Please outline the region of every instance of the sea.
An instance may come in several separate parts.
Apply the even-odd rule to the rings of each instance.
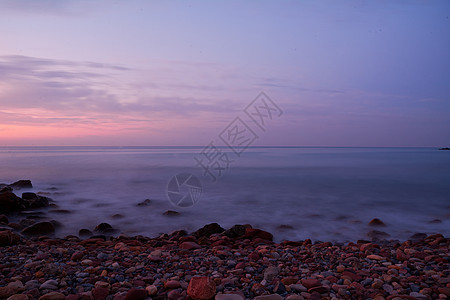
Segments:
[[[381,231],[387,239],[406,240],[416,233],[440,233],[448,237],[450,232],[450,151],[441,151],[435,148],[281,147],[249,147],[239,154],[226,147],[212,149],[205,147],[160,146],[156,147],[0,147],[0,183],[9,184],[21,179],[30,179],[33,185],[32,189],[16,191],[19,196],[22,192],[31,191],[52,198],[54,206],[32,213],[61,223],[56,232],[56,236],[77,235],[81,228],[91,229],[103,222],[111,224],[118,234],[154,236],[182,229],[192,232],[207,224],[216,222],[226,229],[236,224],[247,224],[273,233],[275,241],[290,240],[295,241],[304,240],[342,242],[370,239],[370,231]],[[374,227],[368,224],[374,218],[380,219],[386,226]],[[25,216],[17,215],[10,218],[17,221]],[[165,214],[168,210],[178,212],[178,215]]]

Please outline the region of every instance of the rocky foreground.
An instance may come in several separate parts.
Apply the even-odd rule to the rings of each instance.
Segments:
[[[26,238],[9,230],[0,230],[0,298],[14,300],[39,299],[43,300],[78,299],[212,299],[418,299],[445,299],[450,296],[449,239],[438,234],[426,237],[420,236],[406,242],[390,241],[369,242],[365,240],[347,244],[317,243],[306,241],[274,243],[270,233],[249,226],[237,225],[225,231],[217,224],[209,224],[193,233],[178,231],[155,238],[122,236],[116,237],[99,236],[82,239],[76,236],[69,236],[63,239],[44,236]]]

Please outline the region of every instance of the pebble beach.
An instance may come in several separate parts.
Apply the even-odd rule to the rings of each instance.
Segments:
[[[42,300],[119,299],[339,299],[446,299],[450,296],[449,239],[438,234],[406,241],[361,241],[345,244],[333,244],[329,242],[294,241],[272,242],[273,234],[245,225],[237,225],[225,231],[217,224],[209,224],[192,234],[182,230],[154,238],[139,236],[131,237],[127,236],[109,237],[105,235],[82,239],[76,236],[53,238],[46,236],[25,238],[9,230],[0,231],[0,298],[12,300],[38,299]]]

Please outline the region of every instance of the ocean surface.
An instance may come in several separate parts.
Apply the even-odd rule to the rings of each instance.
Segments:
[[[60,211],[55,211],[55,207],[42,210],[45,217],[59,221],[63,226],[56,231],[57,236],[77,234],[80,228],[93,229],[98,223],[107,222],[122,233],[133,235],[141,234],[152,237],[180,229],[193,231],[209,223],[216,222],[226,229],[236,224],[249,224],[273,233],[276,241],[287,240],[355,241],[368,238],[368,232],[375,229],[390,234],[389,239],[405,240],[415,233],[441,233],[449,237],[450,229],[450,151],[440,151],[435,148],[296,148],[259,147],[249,148],[239,157],[228,149],[222,148],[221,161],[206,170],[195,160],[201,158],[204,166],[214,153],[206,153],[203,147],[0,147],[0,183],[11,183],[20,179],[30,179],[34,186],[32,190],[52,198]],[[201,191],[180,184],[185,175],[178,176],[179,193],[174,192],[174,176],[181,173],[193,175],[201,183]],[[387,226],[374,228],[367,224],[374,218],[380,218]],[[174,205],[182,195],[192,195],[181,202],[185,207]],[[168,210],[178,211],[181,215],[169,216],[162,214]],[[136,205],[150,198],[148,205]],[[211,174],[215,175],[215,183]]]

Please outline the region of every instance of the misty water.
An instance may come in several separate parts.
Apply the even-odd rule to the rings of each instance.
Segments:
[[[227,149],[221,149],[233,160],[215,183],[194,160],[204,147],[0,147],[0,183],[11,183],[20,179],[30,179],[34,187],[30,191],[39,192],[53,199],[59,210],[66,210],[70,213],[55,212],[55,207],[43,210],[47,218],[59,221],[63,226],[56,231],[57,236],[77,234],[80,228],[92,229],[101,222],[107,222],[124,234],[154,236],[180,229],[192,231],[215,221],[225,228],[238,224],[248,224],[272,232],[277,241],[285,239],[291,240],[354,241],[368,238],[367,233],[374,229],[389,233],[389,239],[406,239],[415,233],[440,233],[449,236],[450,227],[450,151],[440,151],[435,148],[285,148],[267,147],[249,148],[239,158]],[[201,181],[203,190],[201,196],[193,206],[183,208],[175,206],[168,200],[167,187],[170,179],[178,173],[191,173]],[[376,228],[367,225],[372,218],[380,218],[387,226]],[[162,215],[167,209],[181,212],[178,216]],[[136,205],[147,199],[151,200],[148,206]],[[25,190],[17,191],[19,196]]]

